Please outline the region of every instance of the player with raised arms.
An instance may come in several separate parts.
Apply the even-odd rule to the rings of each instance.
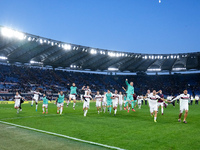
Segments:
[[[43,115],[45,113],[45,109],[43,108],[46,108],[46,114],[48,114],[48,99],[47,99],[45,94],[44,93],[42,98],[43,102],[42,109],[43,111]]]
[[[185,90],[184,89],[183,94],[178,95],[178,96],[170,101],[171,102],[172,102],[179,99],[180,101],[180,110],[179,117],[178,121],[181,122],[181,118],[183,111],[185,111],[183,123],[187,123],[186,119],[188,114],[189,106],[188,104],[190,100],[190,95],[189,95],[187,90]]]
[[[88,85],[85,89],[85,85],[84,87],[83,85],[82,90],[84,90],[86,96],[87,92],[89,92],[89,96],[91,94],[91,90]],[[89,109],[90,107],[90,102],[89,103]],[[88,100],[90,101],[90,99]]]
[[[127,92],[126,90],[127,95],[127,99],[125,100],[129,101],[129,105],[131,102],[132,110],[133,111],[135,112],[134,107],[134,101],[133,97],[134,91],[133,82],[129,82],[131,83],[129,85],[128,80],[127,78],[125,82],[127,86]],[[130,106],[128,109],[128,113],[130,108]]]
[[[35,95],[33,97],[31,106],[33,106],[33,102],[35,101],[36,105],[36,110],[37,112],[38,105],[39,95],[43,95],[39,92],[38,88],[36,91],[32,91],[32,93]]]
[[[70,90],[69,100],[67,102],[67,108],[69,104],[69,101],[70,103],[73,98],[73,108],[75,111],[76,100],[77,90],[77,86],[76,88],[75,83],[72,83],[72,87],[71,85]]]
[[[98,115],[100,113],[101,109],[101,105],[102,97],[99,92],[100,91],[97,91],[97,95],[95,95],[96,104]],[[89,91],[88,90],[88,92],[89,92]]]

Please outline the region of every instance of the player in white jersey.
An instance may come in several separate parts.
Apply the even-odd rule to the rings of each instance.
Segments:
[[[141,109],[141,107],[143,99],[143,95],[138,95],[137,98],[138,104],[138,108]]]
[[[87,112],[89,107],[90,99],[92,99],[91,94],[90,96],[88,91],[85,96],[84,94],[84,98],[83,96],[84,100],[83,106],[84,116],[88,115],[87,114]]]
[[[172,102],[179,99],[180,101],[180,112],[178,121],[181,122],[181,118],[183,111],[185,111],[183,123],[187,123],[186,120],[188,113],[189,108],[188,103],[190,100],[190,95],[189,95],[187,90],[185,90],[184,89],[183,94],[181,94],[175,98],[170,102]]]
[[[88,91],[89,93],[90,95],[91,93],[91,91],[88,85],[85,89],[85,85],[84,87],[83,85],[82,90],[86,91],[85,92],[85,94],[86,96]]]
[[[106,106],[107,102],[105,101],[107,101],[106,97],[106,93],[105,91],[103,96],[102,94],[102,105],[104,113],[105,113],[106,109]]]
[[[20,100],[22,99],[26,100],[24,98],[20,96],[18,92],[16,92],[16,94],[14,98],[15,103],[14,108],[17,109],[17,113],[19,113]]]
[[[158,104],[157,102],[158,108],[158,110],[161,105],[161,112],[163,116],[164,113],[164,108],[163,110],[164,103],[165,102],[160,99],[158,99]],[[164,95],[162,94],[162,90],[160,90],[157,92],[160,97],[164,99]]]
[[[119,92],[119,100],[120,112],[122,109],[123,101],[123,97],[122,92]]]
[[[117,90],[115,90],[115,92],[112,96],[112,101],[114,112],[114,116],[116,116],[117,109],[119,100],[119,95]]]
[[[166,101],[164,99],[157,95],[155,90],[154,89],[152,94],[149,94],[148,99],[149,97],[149,103],[151,116],[153,116],[154,113],[154,122],[157,122],[157,112],[158,108],[157,103],[158,99],[160,99],[164,101]]]
[[[98,115],[100,113],[101,109],[101,105],[102,97],[99,92],[100,91],[97,91],[97,95],[95,95],[96,104]]]
[[[195,95],[195,104],[197,104],[198,106],[199,96],[197,95]]]
[[[150,94],[153,94],[149,91],[151,90],[147,90],[147,92],[145,98],[145,106],[147,102],[148,104],[149,105],[149,98]],[[149,107],[150,107],[151,106],[149,106]]]
[[[31,106],[33,106],[33,102],[35,101],[36,105],[36,110],[37,112],[38,105],[39,95],[43,95],[38,91],[40,90],[35,90],[37,91],[33,91],[31,92],[35,95],[33,97]]]
[[[85,89],[85,85],[84,87],[83,85],[82,90],[84,90],[85,94],[83,95],[87,95],[87,93],[88,91],[90,96],[91,94],[91,90],[88,85]],[[90,107],[90,99],[89,101],[89,109]]]

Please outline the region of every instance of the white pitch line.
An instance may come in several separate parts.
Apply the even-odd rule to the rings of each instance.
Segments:
[[[57,136],[62,137],[73,140],[81,142],[88,143],[90,144],[99,146],[112,149],[120,150],[124,150],[124,149],[117,147],[107,145],[103,144],[90,141],[88,141],[72,137],[65,135],[55,133],[51,132],[38,129],[25,126],[23,126],[7,122],[1,121],[0,122],[1,123],[14,126],[22,128],[31,130],[44,133]]]

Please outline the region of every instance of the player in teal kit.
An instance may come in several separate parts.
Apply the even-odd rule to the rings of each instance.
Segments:
[[[125,82],[127,86],[126,94],[127,92],[127,99],[126,100],[130,102],[128,103],[132,105],[132,111],[135,111],[133,107],[134,103],[134,101],[133,97],[134,91],[133,82],[129,82],[131,83],[129,85],[128,80],[127,78]],[[128,109],[128,113],[130,108],[130,106]]]
[[[45,94],[44,93],[42,98],[43,102],[42,108],[43,112],[44,115],[45,111],[44,108],[46,108],[46,115],[48,112],[48,99],[47,99]]]
[[[60,116],[62,114],[64,101],[65,99],[65,97],[62,91],[59,93],[58,94],[58,98],[56,99],[57,107],[57,114],[59,114],[59,109],[60,111]]]
[[[110,90],[107,90],[106,96],[107,102],[107,106],[109,110],[109,111],[111,115],[112,103],[112,92],[111,94]]]
[[[71,92],[70,90],[69,101],[68,100],[67,102],[67,108],[69,104],[70,101],[71,103],[72,98],[73,100],[73,108],[75,111],[76,100],[77,90],[77,86],[76,88],[75,84],[74,82],[70,88]]]

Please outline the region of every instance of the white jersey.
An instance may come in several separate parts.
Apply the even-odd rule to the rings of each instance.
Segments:
[[[83,108],[89,108],[90,99],[92,99],[91,95],[84,95],[84,99]]]
[[[185,110],[189,110],[188,102],[190,101],[190,95],[188,94],[184,95],[186,94],[180,94],[180,95],[173,99],[172,101],[174,101],[178,99],[180,100],[180,113],[181,113]]]
[[[90,101],[90,99],[92,99],[91,95],[84,95],[84,100],[86,101]]]
[[[106,102],[107,100],[106,95],[102,95],[103,102]]]
[[[197,94],[195,97],[195,100],[199,100],[199,96]]]
[[[191,96],[191,100],[194,100],[194,98],[195,97]]]
[[[159,98],[160,100],[160,96],[156,95],[152,95],[154,94],[152,92],[150,95],[149,93],[149,97],[148,95],[150,105],[157,105],[157,102]]]
[[[113,108],[118,106],[119,96],[118,94],[112,94],[112,97],[115,99],[112,99]]]
[[[119,93],[119,101],[123,101],[123,95],[120,95]]]
[[[154,93],[147,93],[146,96],[147,96],[146,100],[149,100],[150,95]]]
[[[137,100],[143,100],[143,96],[142,95],[138,95],[137,98]]]
[[[139,104],[142,102],[143,98],[143,96],[142,95],[138,95],[137,98]]]
[[[113,94],[111,95],[115,98],[113,99],[111,100],[113,101],[119,101],[119,95],[117,94]]]
[[[120,95],[119,93],[119,105],[122,105],[123,101],[123,95]]]
[[[184,105],[189,103],[188,102],[190,101],[190,95],[188,94],[184,95],[186,94],[180,94],[180,95],[173,99],[172,102],[178,99],[180,100],[180,105]]]
[[[36,91],[34,91],[34,97],[32,97],[36,100],[40,99],[39,98],[39,95],[41,95],[41,93]]]
[[[96,102],[97,101],[101,101],[102,97],[101,95],[95,95]]]
[[[85,88],[84,90],[85,92],[85,94],[86,96],[88,91],[90,95],[91,91],[92,90]]]
[[[17,95],[15,95],[15,101],[20,101],[21,97],[19,94]]]
[[[173,98],[173,96],[167,96],[167,100],[170,100],[170,102]]]
[[[14,99],[15,97],[15,106],[13,107],[19,107],[20,105],[20,101],[21,97],[18,93],[18,95],[15,95]]]

